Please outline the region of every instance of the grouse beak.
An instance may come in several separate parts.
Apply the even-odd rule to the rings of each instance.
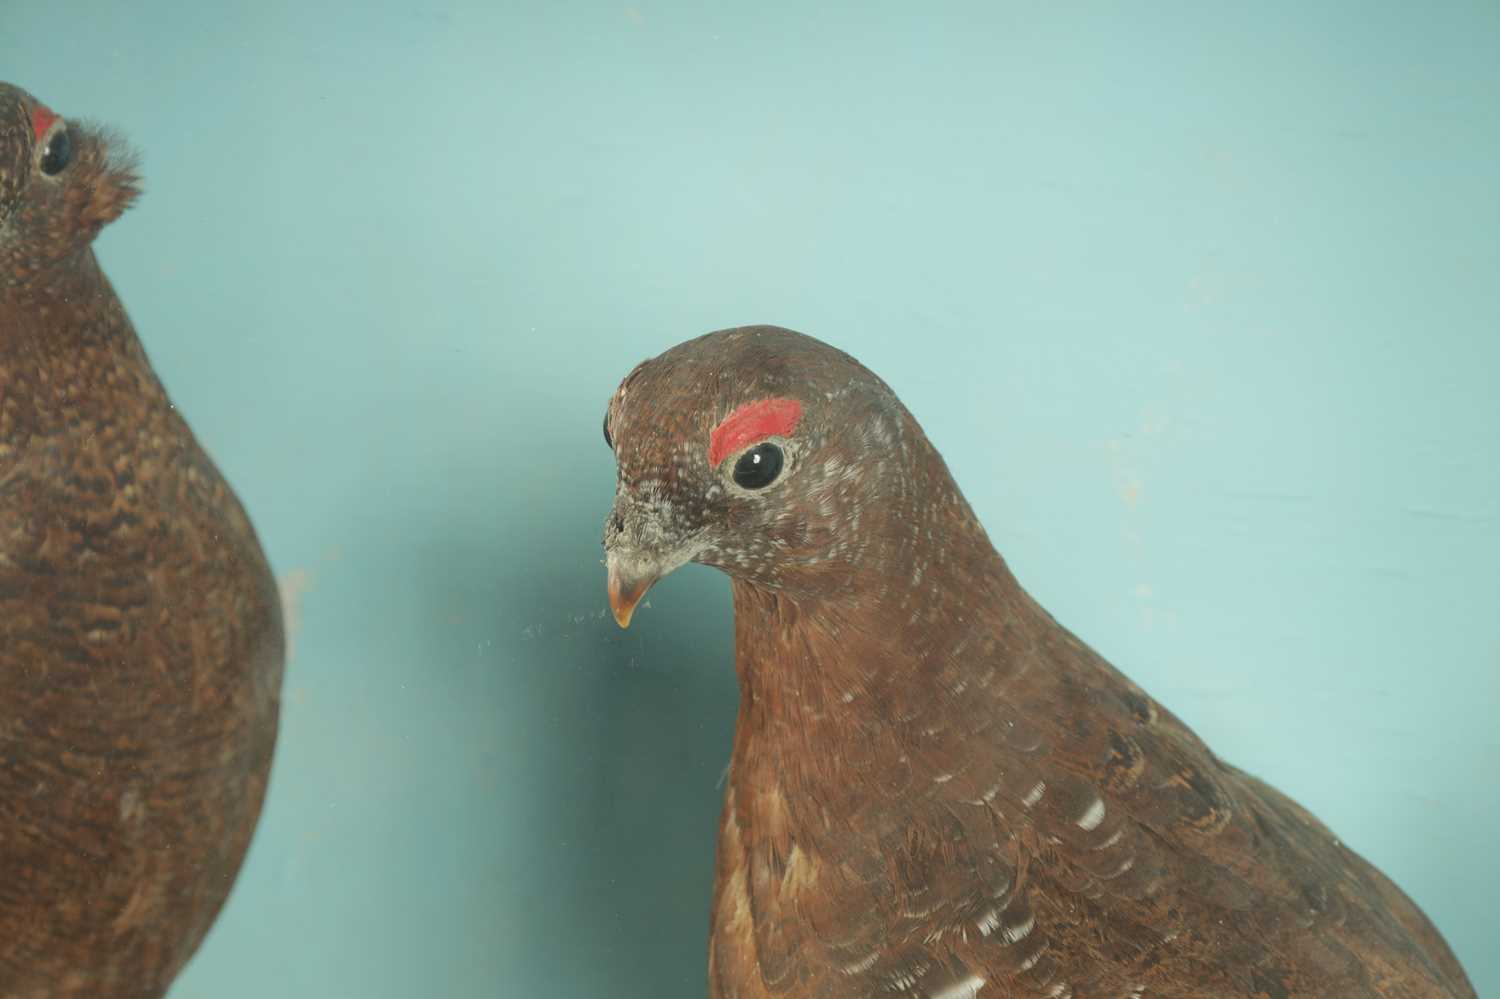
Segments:
[[[611,557],[608,561],[608,597],[615,620],[622,629],[628,628],[636,607],[647,592],[659,577],[652,573],[637,574],[625,572],[617,560]]]
[[[617,500],[615,508],[606,520],[603,538],[607,571],[607,589],[610,606],[617,623],[622,629],[628,627],[638,606],[653,585],[677,568],[692,560],[702,547],[701,539],[691,534],[685,536],[663,525],[670,522],[670,515],[657,510],[643,510],[639,506]]]

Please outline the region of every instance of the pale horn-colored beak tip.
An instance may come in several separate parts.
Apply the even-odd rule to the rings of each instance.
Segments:
[[[628,627],[635,611],[641,600],[657,579],[650,577],[635,579],[623,578],[614,566],[610,566],[608,578],[608,595],[611,608],[617,624],[623,629]]]

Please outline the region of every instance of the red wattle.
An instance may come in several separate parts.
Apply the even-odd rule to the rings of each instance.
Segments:
[[[39,141],[59,116],[43,105],[37,105],[32,112],[32,122],[35,138]]]
[[[791,436],[802,416],[802,406],[799,401],[789,398],[768,398],[740,406],[720,423],[711,433],[709,452],[710,465],[715,468],[728,456],[746,445],[771,436]]]

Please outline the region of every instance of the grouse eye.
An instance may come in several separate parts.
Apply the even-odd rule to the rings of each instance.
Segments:
[[[609,423],[608,414],[606,413],[603,424],[603,435],[606,445],[613,451],[613,446],[612,439],[609,428]]]
[[[55,176],[68,166],[73,156],[73,146],[70,131],[64,127],[54,132],[43,151],[40,163],[41,172],[48,176]]]
[[[733,471],[733,479],[736,484],[745,489],[754,490],[765,488],[775,481],[783,468],[784,458],[781,448],[774,443],[766,442],[754,447],[744,453],[739,459]]]

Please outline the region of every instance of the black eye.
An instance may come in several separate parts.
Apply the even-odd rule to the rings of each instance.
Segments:
[[[603,425],[603,435],[606,445],[613,451],[613,445],[609,427],[608,415],[606,412]]]
[[[782,470],[784,459],[782,450],[775,444],[767,442],[758,445],[745,452],[738,461],[733,471],[733,481],[744,489],[756,490],[764,488],[774,482]]]
[[[73,144],[69,130],[65,127],[57,130],[52,136],[43,151],[40,163],[41,172],[48,176],[55,176],[68,166],[73,157]]]

